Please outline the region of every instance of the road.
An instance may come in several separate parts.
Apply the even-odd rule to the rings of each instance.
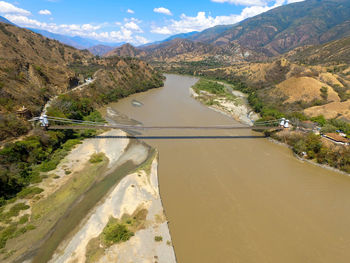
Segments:
[[[41,116],[45,115],[47,114],[47,110],[52,104],[52,102],[56,100],[59,95],[67,94],[74,91],[80,90],[89,85],[94,83],[96,80],[97,73],[101,71],[101,69],[98,69],[93,75],[93,79],[90,81],[84,83],[72,89],[67,91],[67,92],[62,93],[51,98],[45,105],[41,114]]]

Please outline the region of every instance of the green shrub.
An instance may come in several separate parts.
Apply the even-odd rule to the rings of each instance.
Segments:
[[[155,236],[155,238],[154,238],[156,242],[161,242],[163,240],[162,236]]]
[[[27,215],[23,215],[18,222],[18,224],[24,224],[28,222],[29,218],[29,214],[25,214]]]
[[[42,191],[43,193],[43,189],[36,187],[27,187],[29,188],[24,188],[22,191],[17,194],[17,197],[20,198],[27,198],[27,199],[31,198],[36,195],[41,193]]]
[[[103,161],[105,156],[104,153],[93,153],[95,154],[91,155],[89,162],[92,163],[98,163]]]
[[[326,124],[326,120],[324,116],[322,115],[318,115],[320,116],[313,117],[312,116],[311,121],[318,123],[320,126],[324,126]]]
[[[192,87],[196,90],[201,90],[206,91],[213,94],[219,95],[223,95],[227,93],[225,86],[216,82],[204,79],[201,79]]]
[[[6,246],[7,240],[8,240],[14,237],[14,235],[17,229],[17,225],[11,225],[6,228],[0,233],[0,249],[4,248]]]
[[[4,214],[6,218],[10,218],[13,217],[18,216],[21,210],[26,210],[30,208],[30,206],[29,206],[24,203],[18,203],[16,204],[10,208],[9,212],[8,212]]]
[[[129,231],[127,227],[123,224],[119,223],[116,219],[111,218],[107,225],[104,229],[102,235],[104,241],[107,246],[117,243],[128,241],[134,234],[133,232]]]

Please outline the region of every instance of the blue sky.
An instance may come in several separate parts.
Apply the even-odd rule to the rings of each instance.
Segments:
[[[0,15],[5,17],[20,26],[43,29],[51,32],[74,36],[79,36],[91,38],[106,42],[127,42],[137,45],[164,39],[171,35],[195,31],[200,31],[213,26],[223,24],[233,24],[250,17],[266,11],[275,7],[290,3],[302,1],[303,0],[185,0],[167,1],[155,0],[149,1],[131,0],[17,0],[11,1],[0,1]]]

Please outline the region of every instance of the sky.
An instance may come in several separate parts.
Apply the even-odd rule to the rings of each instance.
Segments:
[[[140,45],[164,39],[174,34],[203,30],[217,25],[234,24],[248,18],[282,5],[303,1],[304,0],[175,0],[142,0],[35,0],[0,1],[0,15],[20,26],[46,30],[55,33],[72,36],[79,36],[112,43],[127,42],[136,45]]]

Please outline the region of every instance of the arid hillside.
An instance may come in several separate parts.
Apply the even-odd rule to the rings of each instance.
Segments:
[[[265,60],[266,56],[243,47],[236,43],[230,43],[229,45],[221,46],[217,46],[185,39],[177,38],[166,42],[141,48],[136,48],[128,44],[121,46],[106,54],[105,57],[117,56],[128,57],[136,57],[153,63],[158,62],[191,62],[210,61],[224,65],[245,61]]]
[[[195,73],[201,75],[213,78],[224,79],[233,83],[242,82],[255,91],[259,98],[282,111],[287,112],[304,111],[304,113],[310,116],[322,115],[334,118],[342,118],[350,121],[350,113],[347,102],[350,97],[350,77],[347,73],[348,67],[344,67],[339,71],[334,71],[334,65],[329,66],[319,65],[306,65],[299,63],[291,62],[284,58],[278,58],[274,62],[256,63],[241,63],[233,66],[200,70]],[[332,108],[332,114],[328,113]],[[337,114],[333,113],[336,108]]]
[[[161,76],[152,69],[147,63],[132,59],[109,58],[100,59],[95,57],[87,50],[81,51],[27,30],[0,22],[0,57],[1,61],[0,68],[0,140],[16,137],[27,132],[30,128],[29,123],[16,116],[16,111],[23,106],[28,110],[28,115],[38,115],[47,101],[54,96],[66,92],[84,82],[84,78],[91,76],[97,71],[104,77],[108,77],[109,81],[100,81],[94,84],[94,94],[100,97],[104,96],[109,97],[117,88],[126,94],[147,89],[151,87],[160,87],[162,80]],[[104,103],[102,99],[92,98],[96,102]]]

